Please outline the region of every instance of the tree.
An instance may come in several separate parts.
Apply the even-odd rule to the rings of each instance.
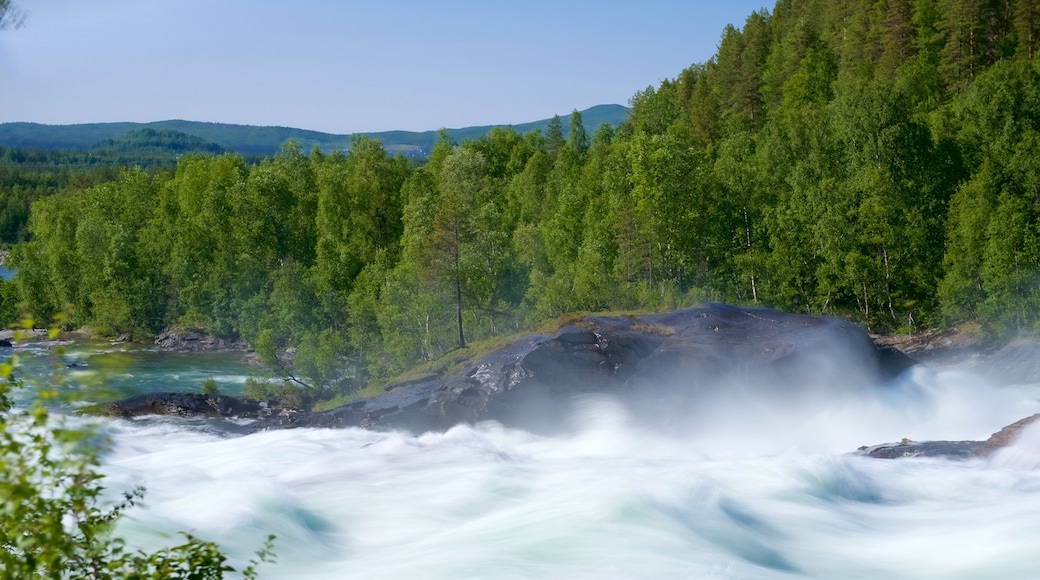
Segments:
[[[16,5],[9,0],[0,0],[0,31],[10,28],[17,29],[24,25],[25,15]]]
[[[557,114],[550,121],[546,133],[546,151],[549,156],[554,159],[564,147],[566,143],[563,133],[562,119]]]
[[[0,508],[0,577],[12,578],[154,579],[215,580],[234,570],[216,544],[185,534],[186,543],[152,553],[128,551],[124,540],[112,534],[120,517],[143,496],[142,488],[125,493],[122,502],[107,507],[102,496],[104,476],[98,472],[101,450],[98,446],[99,436],[94,430],[69,427],[64,420],[52,416],[42,401],[46,398],[53,399],[58,393],[53,387],[44,387],[28,408],[18,408],[12,399],[12,391],[23,386],[15,376],[16,362],[9,360],[0,366],[0,458],[0,497],[4,498]],[[274,537],[269,535],[268,541],[249,565],[240,572],[244,578],[256,578],[256,567],[260,562],[273,561],[271,550]]]
[[[316,214],[317,236],[316,260],[313,270],[320,294],[335,323],[341,325],[346,301],[353,289],[355,279],[367,265],[372,263],[381,251],[396,259],[402,229],[400,192],[409,170],[402,158],[395,159],[388,157],[380,142],[363,137],[354,138],[351,151],[345,156],[334,154],[321,163],[318,170],[318,197]]]
[[[369,347],[365,353],[372,367],[380,354],[375,346],[380,346],[387,359],[382,366],[392,372],[398,372],[416,362],[425,362],[446,351],[455,343],[450,333],[453,301],[438,290],[439,281],[432,280],[427,270],[428,241],[432,236],[438,196],[435,178],[426,167],[412,174],[402,192],[407,201],[403,216],[404,229],[401,240],[402,253],[400,261],[385,277],[379,291],[376,314],[382,344]],[[356,328],[352,325],[352,339],[357,346],[363,342]],[[351,317],[359,314],[356,308],[352,308]]]
[[[570,118],[570,129],[568,137],[568,145],[573,153],[579,157],[583,156],[589,146],[587,133],[582,121],[582,116],[579,111],[574,110]]]
[[[481,153],[463,147],[454,152],[445,159],[441,176],[440,195],[429,241],[427,271],[436,279],[447,284],[451,287],[455,302],[458,348],[466,347],[463,325],[463,297],[467,290],[468,279],[466,269],[469,265],[477,232],[474,223],[478,194],[484,186],[486,164]]]
[[[1019,0],[1014,3],[1013,16],[1013,22],[1017,43],[1016,56],[1032,61],[1040,44],[1040,3],[1035,0]]]
[[[399,372],[415,362],[425,362],[446,351],[455,343],[451,337],[452,300],[439,291],[440,283],[427,270],[430,241],[437,207],[438,193],[435,178],[428,166],[413,173],[402,188],[402,196],[406,201],[403,213],[403,232],[401,238],[401,258],[391,271],[383,273],[384,267],[376,261],[359,276],[359,283],[350,299],[351,341],[354,347],[369,362],[369,371],[373,376],[385,371],[389,374]],[[379,335],[370,329],[370,316],[375,316]],[[380,282],[379,288],[369,289],[369,278],[373,283]]]
[[[958,89],[968,86],[985,67],[994,63],[1003,56],[1005,36],[1010,27],[1009,16],[1004,8],[1006,3],[998,0],[939,0],[939,8],[942,13],[941,28],[946,36],[946,43],[942,50],[941,68],[950,87]]]
[[[943,312],[955,321],[976,316],[988,330],[1001,334],[1014,330],[1031,329],[1036,323],[1036,302],[1039,298],[1033,277],[1040,255],[1037,239],[1037,203],[1040,198],[1040,166],[1036,161],[1035,150],[1040,144],[1040,116],[1037,105],[1040,100],[1040,75],[1028,61],[1003,61],[987,70],[954,102],[956,139],[960,142],[971,175],[955,194],[951,203],[945,258],[946,271],[940,289]]]

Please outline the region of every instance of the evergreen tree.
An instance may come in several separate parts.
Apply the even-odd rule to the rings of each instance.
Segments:
[[[463,322],[464,308],[464,296],[469,292],[474,281],[472,269],[476,249],[474,244],[479,233],[475,222],[478,209],[478,197],[484,187],[486,164],[482,155],[467,148],[459,148],[445,159],[439,189],[440,193],[429,239],[426,266],[428,272],[433,278],[449,287],[455,302],[458,348],[466,347],[466,342]]]
[[[550,158],[555,159],[556,157],[566,144],[566,141],[563,134],[563,128],[562,121],[558,115],[554,115],[550,121],[546,131],[545,144],[545,149]]]

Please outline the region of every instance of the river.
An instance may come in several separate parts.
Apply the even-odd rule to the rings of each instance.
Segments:
[[[682,437],[635,424],[616,401],[594,397],[584,400],[565,434],[547,438],[489,423],[426,434],[308,429],[239,434],[240,426],[220,421],[187,421],[165,418],[104,421],[103,428],[114,443],[102,462],[110,495],[142,484],[148,488],[144,504],[129,511],[119,528],[133,545],[151,549],[176,542],[179,529],[219,543],[240,567],[269,533],[276,534],[277,563],[260,567],[261,578],[1040,578],[1040,433],[1027,429],[1019,443],[986,460],[872,459],[850,453],[861,445],[908,439],[984,439],[1001,427],[1040,410],[1040,384],[997,387],[967,371],[918,368],[883,390],[834,396],[797,409],[760,405],[752,395],[711,409]],[[251,370],[234,354],[179,354],[100,343],[69,344],[65,360],[87,364],[73,369],[74,389],[91,390],[90,378],[99,374],[122,391],[199,390],[204,379],[214,378],[223,392],[236,393]]]

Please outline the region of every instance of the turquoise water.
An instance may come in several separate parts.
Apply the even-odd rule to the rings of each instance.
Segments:
[[[152,392],[202,392],[204,382],[208,379],[214,380],[222,394],[240,395],[248,377],[263,375],[263,369],[243,362],[244,352],[215,352],[189,353],[173,352],[142,345],[64,338],[60,340],[29,340],[17,342],[11,352],[19,354],[25,378],[53,382],[54,373],[60,373],[68,382],[67,393],[84,395],[88,399],[120,397]]]
[[[997,387],[970,372],[917,370],[886,391],[828,396],[810,407],[768,408],[751,399],[709,406],[684,438],[669,437],[633,422],[622,405],[606,397],[584,397],[563,436],[542,437],[489,422],[428,434],[316,429],[272,431],[240,436],[206,423],[163,418],[105,421],[104,429],[115,443],[102,464],[111,494],[143,484],[149,489],[143,505],[129,511],[119,530],[135,545],[152,549],[175,542],[178,529],[218,541],[241,566],[269,533],[277,534],[278,564],[261,567],[261,578],[968,578],[1040,578],[1040,429],[1026,432],[1018,444],[992,458],[958,462],[936,459],[874,460],[848,453],[861,445],[909,439],[978,439],[1040,409],[1040,384]],[[75,345],[67,349],[94,369],[108,368],[107,357],[122,359],[118,380],[136,390],[195,389],[209,376],[231,391],[250,371],[236,355],[176,354],[107,344]]]

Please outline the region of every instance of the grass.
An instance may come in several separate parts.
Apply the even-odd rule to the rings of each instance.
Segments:
[[[671,336],[675,334],[675,328],[670,326],[655,323],[650,324],[640,321],[632,323],[631,329],[635,332],[646,334],[653,334],[661,336]]]

